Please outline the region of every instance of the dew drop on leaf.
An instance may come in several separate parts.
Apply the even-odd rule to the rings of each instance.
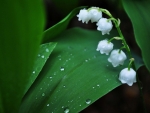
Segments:
[[[93,58],[96,58],[95,54]]]
[[[101,85],[97,84],[98,87]]]
[[[64,109],[64,113],[69,113],[69,111],[70,111],[68,107]]]
[[[90,104],[91,102],[90,98],[89,100],[88,98],[85,102],[87,103],[85,104]]]
[[[85,60],[85,62],[88,62],[88,60]]]
[[[42,55],[41,58],[44,58],[44,55]]]
[[[45,93],[42,93],[42,96],[45,96]]]
[[[49,49],[47,47],[46,52],[49,52]]]
[[[65,70],[64,67],[61,67],[60,70],[63,71]]]
[[[46,105],[49,106],[49,104]]]

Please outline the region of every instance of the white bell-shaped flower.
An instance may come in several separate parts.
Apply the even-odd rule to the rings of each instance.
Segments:
[[[117,66],[125,64],[124,63],[124,62],[127,58],[125,54],[121,49],[121,52],[118,48],[117,50],[113,50],[111,53],[109,59],[108,57],[108,61],[112,63],[113,67],[117,67]],[[119,53],[119,51],[120,51],[120,52]]]
[[[91,14],[87,11],[89,10],[83,9],[82,8],[77,16],[79,21],[82,21],[83,24],[85,21],[86,25],[91,18]]]
[[[109,33],[111,30],[113,26],[112,22],[111,21],[110,19],[109,22],[107,18],[101,18],[97,23],[96,25],[98,26],[97,29],[98,30],[102,32],[102,35],[106,34],[110,34]]]
[[[89,12],[91,15],[91,22],[98,22],[99,19],[102,18],[102,12],[97,9],[99,8],[95,7],[92,7]]]
[[[132,86],[134,82],[135,84],[136,80],[136,73],[131,67],[128,71],[128,68],[126,68],[122,70],[119,75],[119,79],[124,85],[126,83],[130,86]]]
[[[113,43],[109,42],[107,42],[109,41],[105,39],[105,40],[100,41],[98,45],[96,50],[99,51],[100,51],[101,54],[104,54],[104,52],[107,56],[109,53],[113,48]]]

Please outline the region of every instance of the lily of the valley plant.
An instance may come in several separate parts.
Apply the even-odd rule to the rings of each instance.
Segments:
[[[121,36],[113,37],[108,40],[106,39],[99,41],[98,45],[96,50],[101,52],[99,53],[103,54],[110,55],[108,59],[108,62],[110,62],[114,68],[118,66],[123,65],[127,57],[123,50],[124,48],[129,55],[127,56],[130,57],[129,65],[128,67],[121,70],[119,75],[119,79],[123,84],[125,83],[131,86],[136,82],[136,74],[135,69],[131,68],[131,65],[134,65],[134,58],[131,57],[131,52],[128,45],[127,44],[123,36],[123,35],[118,34]],[[118,30],[120,30],[119,24],[120,26],[120,22],[119,18],[118,20],[113,17],[108,10],[96,7],[92,7],[88,9],[81,9],[78,15],[77,16],[79,21],[85,22],[87,24],[91,19],[91,22],[96,22],[97,27],[97,31],[98,30],[102,32],[102,35],[109,34],[113,27],[112,21],[117,29]],[[114,40],[121,40],[123,45],[120,48],[116,49],[113,50],[114,45],[115,46],[112,42]],[[102,17],[102,13],[106,13],[105,14],[110,17],[108,18],[104,18]]]

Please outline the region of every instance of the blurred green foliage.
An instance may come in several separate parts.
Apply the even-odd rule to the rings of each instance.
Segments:
[[[150,12],[149,14],[150,8],[150,0],[141,0],[143,1],[135,0],[122,0],[123,5],[133,25],[133,28],[136,41],[142,52],[142,56],[145,64],[149,71],[150,71],[150,51],[149,53],[150,47],[150,31],[149,33],[150,29]]]
[[[28,82],[30,74],[36,55],[38,51],[41,40],[45,22],[45,16],[43,4],[41,1],[33,0],[17,0],[9,1],[5,0],[7,1],[0,1],[0,16],[1,14],[0,23],[0,113],[15,113],[17,112],[21,102],[22,98],[24,95],[26,87],[26,85]]]

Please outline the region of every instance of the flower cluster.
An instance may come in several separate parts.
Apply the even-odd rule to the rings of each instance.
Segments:
[[[103,36],[105,34],[109,34],[109,33],[111,30],[113,26],[112,22],[110,22],[112,21],[106,18],[103,18],[102,15],[102,13],[99,8],[95,7],[90,7],[92,8],[87,9],[89,10],[85,9],[81,9],[78,15],[77,16],[79,21],[82,21],[83,24],[85,21],[86,25],[91,19],[91,22],[98,22],[96,23],[97,27],[97,30],[101,31]]]
[[[113,25],[111,21],[112,19],[115,24],[116,27],[116,25],[118,26],[120,25],[120,21],[119,19],[117,20],[111,16],[111,14],[107,10],[96,7],[92,7],[88,9],[82,9],[77,16],[79,21],[81,21],[87,23],[91,20],[91,22],[98,22],[96,23],[97,27],[97,31],[98,30],[102,32],[102,35],[109,34],[113,26]],[[122,36],[118,37],[114,37],[109,40],[106,39],[104,40],[99,41],[96,51],[100,51],[101,54],[104,54],[109,55],[110,52],[110,55],[107,61],[111,63],[113,67],[118,67],[116,66],[123,65],[124,63],[124,62],[127,58],[126,54],[121,50],[124,48],[126,48],[129,47],[124,45],[127,45],[126,42],[123,42],[123,46],[119,49],[113,49],[114,44],[111,41],[114,39],[118,40],[122,40],[123,41],[123,37]],[[131,59],[128,68],[123,69],[120,73],[119,75],[119,79],[123,84],[126,83],[130,86],[132,86],[132,84],[136,82],[136,73],[130,66],[134,60],[135,59]],[[102,12],[103,12],[109,16],[110,16],[110,19],[104,18],[102,16]]]

